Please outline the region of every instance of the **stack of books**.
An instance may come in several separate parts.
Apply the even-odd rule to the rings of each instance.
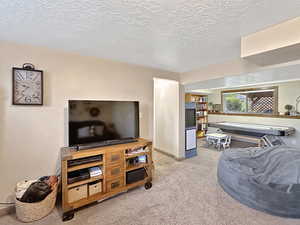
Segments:
[[[102,171],[100,167],[93,167],[89,168],[89,171],[90,177],[94,177],[102,175]]]

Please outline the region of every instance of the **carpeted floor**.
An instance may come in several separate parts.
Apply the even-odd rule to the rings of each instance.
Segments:
[[[221,153],[217,151],[213,151],[199,146],[199,156],[179,162],[174,160],[159,153],[154,152],[155,164],[155,178],[152,189],[146,191],[143,187],[135,189],[131,191],[100,203],[82,209],[76,212],[74,219],[68,222],[62,223],[58,209],[42,220],[31,224],[44,225],[57,225],[61,224],[84,225],[170,225],[300,225],[300,220],[282,218],[269,215],[249,208],[239,203],[223,192],[217,183],[216,176],[216,171],[218,159]],[[6,225],[23,224],[16,220],[15,215],[8,215],[0,218],[0,225]]]

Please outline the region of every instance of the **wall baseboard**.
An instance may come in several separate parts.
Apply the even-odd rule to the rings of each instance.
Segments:
[[[185,160],[184,156],[183,158],[179,158],[175,156],[160,149],[154,148],[153,149],[153,150],[163,154],[174,159],[178,161],[181,161]]]
[[[15,207],[14,205],[11,205],[2,207],[0,205],[0,217],[5,215],[14,213],[15,211]]]

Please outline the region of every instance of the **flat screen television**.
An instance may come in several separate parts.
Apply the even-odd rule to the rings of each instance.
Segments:
[[[186,108],[185,111],[185,124],[186,128],[195,127],[196,127],[196,109],[192,109]]]
[[[85,100],[69,100],[68,106],[69,118],[69,147],[74,146],[95,143],[103,143],[108,141],[117,140],[133,139],[139,137],[139,102],[133,101],[107,101]]]

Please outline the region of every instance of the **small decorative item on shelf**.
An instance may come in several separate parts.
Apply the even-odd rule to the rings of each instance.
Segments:
[[[285,112],[285,115],[290,115],[291,113],[292,108],[293,110],[293,106],[288,104],[284,106],[286,107],[284,108],[288,111]]]
[[[221,105],[219,104],[214,104],[213,107],[213,111],[216,112],[220,112],[221,110]]]
[[[213,102],[209,102],[208,105],[208,109],[210,112],[213,111]]]

